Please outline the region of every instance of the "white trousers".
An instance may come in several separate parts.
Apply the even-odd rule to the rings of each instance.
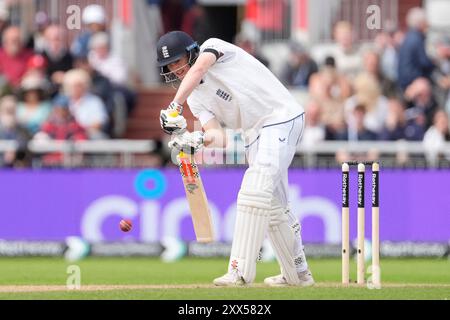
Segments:
[[[258,138],[248,146],[246,146],[246,154],[250,167],[254,166],[263,167],[269,169],[273,175],[273,178],[276,184],[274,196],[278,203],[282,207],[288,207],[288,169],[292,161],[304,130],[304,113],[290,121],[278,124],[271,125],[263,127]]]
[[[235,232],[229,266],[229,271],[236,268],[240,271],[245,281],[252,282],[256,273],[256,256],[260,249],[266,229],[281,269],[282,274],[289,284],[295,284],[299,281],[297,274],[307,269],[307,264],[303,249],[299,221],[288,207],[289,190],[288,185],[288,169],[291,163],[304,130],[304,113],[291,120],[281,123],[263,127],[258,138],[247,147],[246,153],[250,167],[246,172],[238,201],[238,214],[235,228]],[[260,181],[266,181],[271,185],[261,188]],[[267,195],[254,198],[254,194],[263,194]],[[253,206],[261,209],[252,209]]]

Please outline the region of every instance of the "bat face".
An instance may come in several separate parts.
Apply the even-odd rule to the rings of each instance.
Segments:
[[[189,205],[196,236],[198,242],[212,242],[214,238],[212,222],[206,195],[197,166],[194,161],[193,156],[180,152],[178,159],[180,171],[185,189],[186,195]]]

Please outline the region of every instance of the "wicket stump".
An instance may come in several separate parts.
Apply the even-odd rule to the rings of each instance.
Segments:
[[[358,204],[357,217],[357,284],[361,285],[365,283],[365,254],[364,250],[365,238],[365,169],[367,164],[372,166],[372,247],[372,281],[374,285],[379,286],[381,281],[380,277],[379,256],[379,164],[375,162],[346,162],[342,164],[342,283],[347,286],[350,282],[350,212],[349,196],[350,178],[350,169],[352,165],[357,165],[358,170],[357,185],[357,199]]]

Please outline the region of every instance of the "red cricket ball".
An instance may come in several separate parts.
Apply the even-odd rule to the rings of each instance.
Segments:
[[[119,224],[120,228],[123,232],[129,232],[132,228],[132,224],[131,220],[126,219],[122,219]]]

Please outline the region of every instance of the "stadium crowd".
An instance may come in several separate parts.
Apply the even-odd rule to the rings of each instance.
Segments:
[[[306,131],[302,142],[306,145],[312,145],[324,140],[345,140],[349,141],[370,140],[397,141],[395,140],[423,141],[428,145],[450,140],[448,117],[450,113],[450,35],[443,35],[435,42],[435,53],[433,57],[427,55],[425,39],[428,26],[425,13],[421,8],[413,8],[408,12],[407,21],[409,28],[406,32],[393,29],[388,29],[380,32],[372,44],[359,47],[352,42],[352,26],[346,21],[338,22],[334,30],[335,44],[319,67],[306,49],[299,44],[292,44],[290,59],[286,64],[281,79],[291,87],[302,87],[309,91],[309,100],[307,104]]]
[[[4,8],[0,9],[1,28],[0,67],[0,140],[14,140],[18,142],[20,151],[16,153],[8,152],[3,157],[3,165],[12,165],[21,160],[16,158],[24,157],[27,142],[31,140],[91,140],[117,138],[123,136],[127,115],[135,105],[135,94],[128,84],[127,66],[122,59],[110,51],[110,38],[107,28],[107,18],[104,8],[99,5],[90,5],[83,10],[82,21],[87,29],[75,38],[72,44],[68,43],[67,32],[57,21],[53,22],[45,17],[40,19],[38,31],[29,37],[24,38],[20,27],[8,24],[8,11]]]
[[[319,50],[313,46],[310,51],[300,42],[291,42],[289,48],[289,56],[278,76],[285,85],[294,90],[302,90],[307,92],[306,113],[306,126],[302,142],[303,146],[313,146],[322,141],[423,141],[426,150],[433,152],[442,148],[444,142],[450,141],[450,129],[449,125],[450,109],[450,34],[442,34],[431,43],[433,48],[432,53],[428,54],[426,39],[429,27],[425,10],[418,6],[409,10],[406,17],[407,30],[400,30],[386,24],[371,43],[357,44],[351,24],[347,21],[337,21],[333,31],[334,43],[329,47]],[[337,161],[343,161],[351,155],[337,155]],[[247,52],[260,54],[255,48],[256,43],[252,46],[241,46],[253,48]],[[260,62],[268,64],[263,56]]]
[[[449,121],[450,109],[450,35],[443,35],[433,44],[434,54],[430,57],[426,49],[427,20],[423,8],[412,8],[407,15],[408,31],[387,27],[379,32],[372,44],[359,46],[354,40],[352,25],[346,21],[337,22],[334,29],[334,44],[323,56],[316,55],[302,43],[291,42],[289,56],[278,76],[288,88],[305,90],[308,94],[306,126],[302,143],[307,146],[326,140],[357,141],[377,140],[390,141],[402,140],[421,141],[437,147],[444,141],[450,141]],[[0,140],[16,140],[24,149],[29,140],[79,140],[120,138],[124,133],[127,116],[135,106],[136,95],[130,87],[126,63],[110,49],[110,37],[105,10],[99,5],[90,5],[83,10],[82,20],[87,29],[68,44],[67,31],[59,24],[40,17],[38,31],[24,39],[20,28],[9,24],[7,10],[0,7]],[[202,17],[194,1],[190,1],[189,9],[178,27],[192,34]],[[258,49],[259,44],[239,33],[234,42],[270,68],[270,63]],[[1,162],[5,165],[13,165],[25,152],[5,153]],[[163,16],[165,32],[173,28]]]

